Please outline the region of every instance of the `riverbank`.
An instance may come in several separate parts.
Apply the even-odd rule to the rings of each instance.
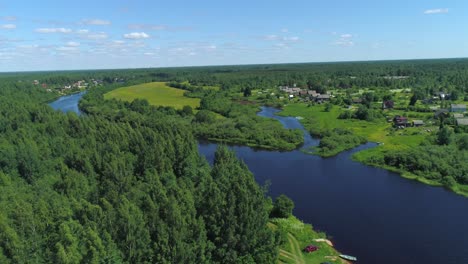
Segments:
[[[355,161],[362,163],[366,165],[384,169],[398,174],[403,178],[416,181],[420,183],[436,187],[441,187],[446,189],[457,194],[468,198],[468,186],[459,184],[455,184],[451,186],[448,186],[436,181],[425,178],[417,175],[405,170],[398,168],[377,163],[372,161],[372,157],[375,150],[369,149],[355,153],[351,158]]]
[[[337,263],[347,263],[339,258],[340,253],[334,248],[332,243],[327,238],[325,233],[315,231],[311,224],[305,224],[294,216],[291,216],[286,219],[278,218],[272,219],[269,224],[270,228],[277,231],[281,234],[281,244],[280,246],[278,263],[305,264],[319,264],[324,262]],[[317,246],[318,250],[313,252],[307,253],[302,250],[309,245]]]
[[[372,149],[362,151],[354,154],[352,159],[364,164],[385,169],[397,173],[404,178],[414,180],[432,186],[443,187],[456,193],[463,196],[468,197],[468,185],[463,185],[455,182],[450,182],[450,185],[444,184],[439,181],[429,179],[404,169],[386,165],[382,163],[386,153],[391,151],[404,152],[417,147],[429,137],[434,136],[434,131],[439,130],[436,126],[420,128],[418,127],[410,127],[403,130],[394,130],[390,123],[381,120],[371,121],[343,119],[338,118],[340,114],[345,110],[337,106],[333,106],[329,111],[325,111],[323,106],[319,105],[311,106],[305,104],[295,103],[284,106],[283,110],[277,114],[281,116],[299,116],[304,117],[298,120],[313,135],[318,136],[322,136],[329,131],[338,130],[348,130],[370,142],[378,142],[379,146]],[[306,153],[318,155],[324,157],[329,157],[334,156],[342,152],[356,147],[362,143],[355,141],[355,144],[344,144],[337,140],[330,140],[331,143],[336,145],[334,149],[324,151],[318,147],[314,147],[314,151],[305,151]]]

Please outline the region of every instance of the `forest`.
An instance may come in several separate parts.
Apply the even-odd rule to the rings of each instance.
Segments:
[[[248,168],[225,147],[219,148],[212,168],[198,153],[195,139],[186,123],[181,122],[168,111],[145,106],[144,102],[136,103],[119,116],[95,115],[80,117],[73,113],[64,114],[53,110],[46,104],[54,95],[30,84],[4,81],[0,89],[0,205],[0,263],[272,263],[277,259],[280,236],[266,226],[273,206],[264,189],[257,184]]]

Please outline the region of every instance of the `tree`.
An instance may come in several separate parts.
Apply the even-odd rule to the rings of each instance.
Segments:
[[[214,113],[210,111],[206,110],[200,110],[195,116],[195,121],[201,123],[212,123],[214,122],[216,118]]]
[[[185,115],[189,116],[193,115],[193,110],[191,106],[187,105],[185,105],[182,110],[182,113]]]
[[[468,135],[464,134],[466,135],[464,135],[458,139],[457,144],[459,149],[462,150],[468,150]]]
[[[451,140],[452,132],[448,127],[444,126],[445,127],[440,128],[437,134],[437,143],[440,145],[446,145],[450,144]]]
[[[292,212],[294,208],[294,202],[289,198],[286,195],[282,194],[276,198],[270,216],[272,217],[283,218],[287,218],[292,215]]]
[[[252,88],[248,87],[246,88],[244,88],[243,93],[244,97],[248,97],[252,95]]]

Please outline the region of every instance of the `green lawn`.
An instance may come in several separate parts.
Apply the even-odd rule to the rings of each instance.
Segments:
[[[193,108],[197,108],[200,103],[200,99],[196,98],[189,98],[184,96],[185,91],[180,89],[169,87],[163,82],[152,82],[143,84],[120,88],[105,94],[104,97],[106,99],[118,99],[126,101],[132,101],[136,99],[146,99],[151,105],[164,106],[171,106],[177,109],[182,109],[184,105],[189,105]]]
[[[281,264],[287,263],[294,264],[319,264],[325,262],[340,264],[345,262],[338,257],[339,253],[335,249],[324,242],[317,242],[313,240],[317,239],[326,238],[324,234],[320,234],[313,230],[311,225],[305,224],[293,216],[292,216],[287,219],[272,219],[269,225],[272,229],[276,230],[280,229],[284,235],[284,242],[280,247],[278,263]],[[306,246],[311,244],[316,246],[319,248],[316,252],[306,253],[303,250]]]

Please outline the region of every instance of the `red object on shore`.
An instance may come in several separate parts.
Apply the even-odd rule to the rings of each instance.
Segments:
[[[314,252],[314,251],[318,250],[318,247],[317,247],[313,245],[309,245],[305,247],[304,250],[306,253]]]

